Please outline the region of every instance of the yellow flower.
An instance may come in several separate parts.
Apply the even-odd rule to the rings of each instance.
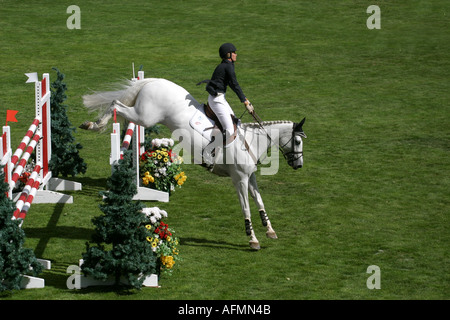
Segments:
[[[149,224],[145,226],[148,230],[149,230],[153,227]]]
[[[180,186],[184,184],[182,183],[184,183],[182,179],[179,179],[177,182],[177,184]]]
[[[153,241],[152,243],[152,247],[154,248],[157,247],[158,243],[157,241]]]
[[[168,162],[169,159],[166,157],[164,159],[165,164],[167,162]]]
[[[153,238],[149,236],[147,237],[146,238],[146,239],[148,242],[152,242],[153,240]]]
[[[174,261],[172,256],[161,256],[161,261],[165,267],[166,266],[168,269],[172,268],[175,263],[175,261]]]
[[[157,158],[159,161],[162,157],[160,154],[158,154]]]
[[[152,183],[154,182],[154,178],[152,177],[148,171],[146,173],[145,171],[145,176],[142,178],[144,185],[149,185],[147,184]]]

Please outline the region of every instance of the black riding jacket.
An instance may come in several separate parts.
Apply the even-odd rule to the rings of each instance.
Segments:
[[[219,93],[226,93],[227,85],[236,93],[242,103],[246,100],[246,98],[237,80],[233,63],[225,58],[215,69],[211,78],[206,87],[206,91],[215,97]]]

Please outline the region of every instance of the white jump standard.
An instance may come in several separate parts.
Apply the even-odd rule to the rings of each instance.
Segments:
[[[125,151],[127,151],[131,143],[132,147],[132,156],[133,168],[135,171],[135,176],[134,183],[136,183],[137,189],[137,193],[133,198],[133,200],[141,200],[152,201],[169,202],[169,193],[140,186],[139,163],[140,156],[144,153],[144,127],[135,125],[134,123],[129,123],[123,142],[120,143],[120,123],[113,123],[113,133],[111,133],[111,152],[110,163],[112,166],[112,170],[114,170],[114,165],[122,158]]]
[[[3,132],[0,138],[0,164],[4,166],[5,178],[5,182],[9,184],[8,197],[16,202],[16,209],[13,215],[13,219],[20,219],[22,225],[32,203],[73,203],[73,196],[58,193],[50,190],[81,190],[81,184],[56,178],[52,178],[52,173],[49,169],[49,162],[51,158],[51,144],[50,89],[49,74],[44,74],[42,81],[35,81],[35,118],[29,128],[15,152],[12,154],[11,143],[10,126],[3,126]],[[32,172],[22,192],[15,194],[12,192],[24,170],[33,151],[36,152],[35,164]],[[40,288],[44,287],[44,280],[39,278],[28,276],[24,276],[21,285],[22,288]],[[51,269],[51,262],[47,260],[38,259],[45,269]]]
[[[16,202],[21,194],[11,194],[29,159],[32,152],[35,151],[36,155],[35,163],[40,165],[40,169],[38,175],[40,180],[40,184],[33,201],[36,203],[73,203],[73,197],[68,195],[55,192],[54,191],[70,190],[71,191],[81,190],[81,184],[74,182],[52,177],[52,173],[49,169],[49,163],[52,154],[51,150],[50,97],[51,93],[50,88],[49,74],[45,73],[43,77],[42,81],[35,81],[35,118],[25,135],[16,151],[12,154],[11,147],[10,126],[4,126],[0,144],[2,149],[0,153],[0,158],[1,164],[5,166],[5,181],[10,185],[8,196]]]

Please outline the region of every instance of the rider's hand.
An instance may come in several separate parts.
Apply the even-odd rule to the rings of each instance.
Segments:
[[[251,114],[254,112],[254,108],[253,106],[248,99],[246,100],[245,100],[244,104],[248,112]]]

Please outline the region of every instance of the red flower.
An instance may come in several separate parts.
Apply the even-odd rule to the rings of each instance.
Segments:
[[[30,175],[32,175],[28,172],[24,172],[19,178],[20,181],[26,184],[28,180]]]

